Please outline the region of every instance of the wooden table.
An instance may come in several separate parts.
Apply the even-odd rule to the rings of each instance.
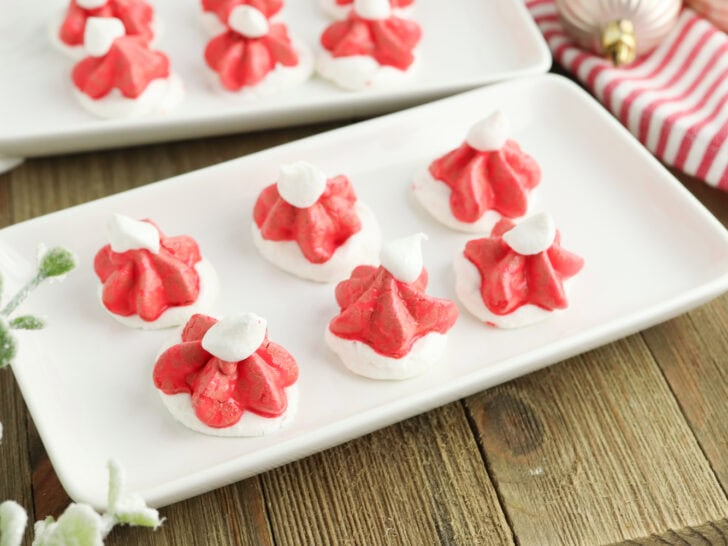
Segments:
[[[631,544],[728,544],[728,378],[728,294],[691,313],[628,338],[314,456],[162,510],[167,522],[157,533],[120,527],[106,542],[113,545],[287,545],[574,544],[598,544],[627,541]],[[331,124],[105,152],[35,159],[0,178],[0,227],[340,126]],[[0,499],[13,498],[29,509],[31,521],[61,512],[69,502],[54,473],[10,371],[0,372],[0,419],[6,431],[0,450]],[[682,176],[685,185],[726,225],[728,221],[728,195]]]

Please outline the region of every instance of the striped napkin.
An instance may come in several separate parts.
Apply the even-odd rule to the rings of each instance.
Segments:
[[[684,9],[675,28],[658,48],[626,68],[615,68],[606,60],[580,49],[567,37],[560,23],[554,0],[526,0],[526,4],[545,37],[556,61],[572,73],[655,155],[665,163],[728,192],[728,36],[691,10]]]

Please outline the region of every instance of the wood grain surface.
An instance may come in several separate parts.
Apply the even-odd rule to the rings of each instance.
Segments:
[[[728,535],[727,461],[728,415],[728,295],[702,308],[644,332],[317,455],[164,509],[165,525],[156,533],[122,528],[111,533],[107,545],[271,545],[588,544],[726,544]],[[0,227],[259,150],[338,126],[328,125],[61,157],[35,159],[0,178]],[[0,451],[0,499],[15,498],[37,519],[61,512],[69,501],[60,487],[10,372],[0,372],[0,420],[6,428]],[[724,222],[728,222],[728,195],[682,177],[688,188]]]

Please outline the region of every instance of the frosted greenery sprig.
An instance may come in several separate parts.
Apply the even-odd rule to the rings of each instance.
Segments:
[[[5,306],[0,308],[0,369],[11,364],[17,352],[17,343],[10,330],[14,329],[35,330],[44,328],[43,319],[30,315],[21,316],[14,318],[9,317],[28,296],[31,292],[47,279],[61,279],[76,267],[76,258],[72,252],[62,247],[56,247],[41,252],[39,259],[38,269],[36,273]],[[0,298],[2,295],[3,280],[0,274]],[[1,542],[0,546],[5,546]]]
[[[83,546],[103,546],[106,537],[116,525],[121,524],[151,528],[155,530],[164,522],[155,509],[149,508],[138,495],[124,495],[124,474],[120,466],[115,461],[109,461],[108,465],[109,475],[108,504],[106,513],[99,514],[88,505],[72,503],[57,520],[49,516],[45,519],[35,523],[32,546],[60,546],[64,545]],[[20,546],[27,522],[27,515],[24,509],[12,500],[0,504],[0,546]]]

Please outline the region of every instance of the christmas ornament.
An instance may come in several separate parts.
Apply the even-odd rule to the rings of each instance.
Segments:
[[[555,0],[565,31],[582,47],[607,56],[616,67],[633,62],[637,56],[648,52],[655,48],[673,27],[680,11],[681,0]]]

